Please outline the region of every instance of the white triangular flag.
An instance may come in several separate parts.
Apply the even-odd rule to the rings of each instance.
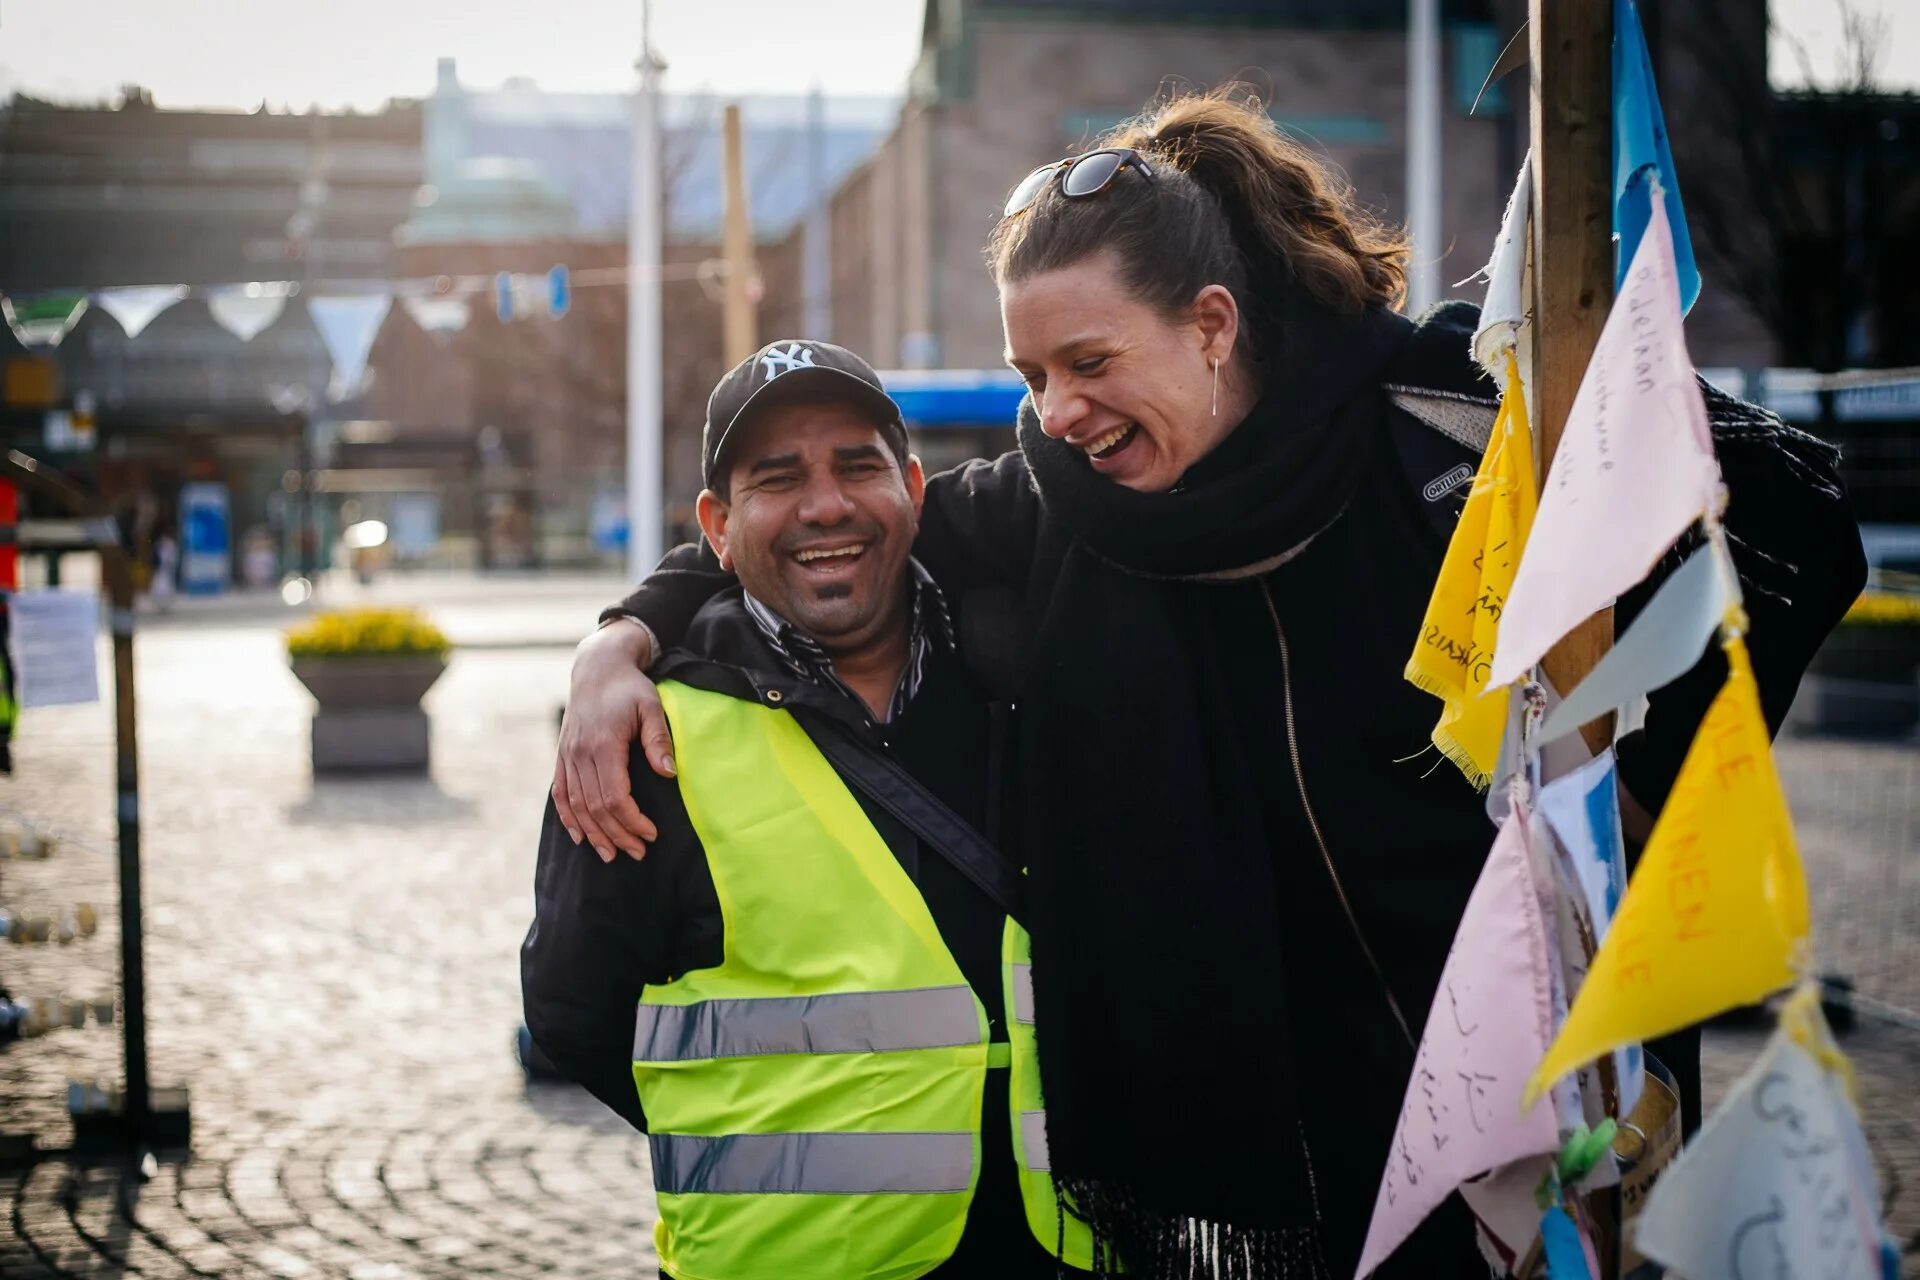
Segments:
[[[1803,1043],[1783,1027],[1672,1166],[1662,1174],[1636,1227],[1635,1246],[1647,1257],[1692,1280],[1748,1280],[1761,1276],[1818,1276],[1826,1280],[1881,1280],[1899,1270],[1879,1215],[1880,1198],[1859,1120],[1840,1076],[1844,1060],[1821,1033]],[[1817,1002],[1817,993],[1803,993],[1796,1000]]]
[[[1482,269],[1488,284],[1473,342],[1473,358],[1493,376],[1500,375],[1504,352],[1514,345],[1527,311],[1523,287],[1528,247],[1527,240],[1531,202],[1531,153],[1524,161],[1507,206],[1500,232],[1487,265]]]
[[[402,296],[400,300],[403,307],[416,324],[430,333],[450,333],[462,331],[470,320],[471,305],[466,298],[446,296]]]
[[[165,286],[129,286],[98,290],[93,301],[118,322],[129,339],[137,338],[154,319],[186,296],[189,291],[186,285]]]
[[[384,293],[309,298],[308,308],[334,366],[342,397],[352,395],[362,385],[372,344],[391,306],[391,295]]]
[[[292,288],[284,282],[251,282],[244,284],[220,286],[208,290],[208,307],[213,319],[224,329],[247,343],[274,323],[283,311]]]
[[[1719,479],[1703,399],[1686,350],[1669,228],[1659,203],[1590,361],[1542,490],[1538,511],[1500,622],[1488,687],[1510,683],[1531,668],[1560,638],[1644,578],[1680,534],[1715,501]]]
[[[1571,694],[1543,721],[1538,740],[1545,742],[1577,731],[1580,726],[1671,682],[1693,667],[1724,619],[1730,602],[1725,577],[1710,546],[1698,551],[1663,583],[1627,630]]]

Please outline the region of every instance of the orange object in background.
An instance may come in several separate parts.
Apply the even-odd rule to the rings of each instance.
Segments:
[[[15,408],[52,408],[59,402],[61,394],[60,368],[54,360],[46,356],[24,355],[9,358],[0,363],[0,402]]]

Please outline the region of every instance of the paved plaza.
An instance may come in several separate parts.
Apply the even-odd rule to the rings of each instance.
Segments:
[[[0,1276],[544,1277],[653,1277],[652,1208],[644,1141],[579,1091],[524,1083],[509,1042],[520,1015],[516,949],[531,912],[531,869],[572,639],[618,589],[615,580],[471,580],[381,587],[378,596],[418,595],[463,645],[429,698],[434,762],[430,779],[313,781],[307,767],[308,698],[286,668],[279,635],[288,613],[271,601],[182,605],[144,628],[138,642],[150,1038],[154,1080],[191,1086],[194,1138],[186,1158],[160,1163],[149,1181],[55,1159],[0,1173]],[[1813,875],[1829,957],[1887,1003],[1918,1010],[1920,749],[1785,739],[1781,752]],[[102,908],[100,933],[67,946],[0,947],[0,983],[20,997],[111,993],[117,953],[111,803],[112,731],[104,705],[27,712],[11,779],[0,779],[0,829],[28,820],[63,839],[50,861],[0,861],[0,905],[43,913],[86,900]],[[1903,1244],[1920,1231],[1920,1031],[1869,1018],[1845,1042],[1858,1065],[1868,1125]],[[119,1078],[118,1029],[88,1025],[0,1049],[0,1130],[32,1130],[45,1148],[69,1141],[63,1098],[68,1078]],[[1709,1072],[1721,1085],[1753,1058],[1760,1033],[1715,1032]]]

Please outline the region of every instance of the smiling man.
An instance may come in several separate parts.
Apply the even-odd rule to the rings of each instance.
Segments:
[[[521,953],[527,1026],[548,1058],[650,1137],[663,1274],[712,1280],[896,1277],[1052,1277],[1058,1264],[1090,1267],[1090,1238],[1062,1209],[1048,1176],[1024,931],[1014,922],[1019,878],[982,837],[999,783],[988,704],[958,658],[946,598],[912,557],[923,481],[896,408],[865,361],[829,343],[777,342],[727,373],[710,398],[698,516],[712,551],[740,582],[702,607],[682,643],[652,666],[672,731],[676,777],[663,779],[636,754],[630,785],[658,831],[644,859],[587,857],[550,803],[539,850],[535,921]]]

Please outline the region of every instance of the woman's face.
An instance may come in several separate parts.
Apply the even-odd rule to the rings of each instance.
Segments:
[[[1007,360],[1029,386],[1045,433],[1082,451],[1098,475],[1143,493],[1165,491],[1224,438],[1245,414],[1228,369],[1222,367],[1217,413],[1214,408],[1214,360],[1228,361],[1237,329],[1238,312],[1228,290],[1214,285],[1200,291],[1188,316],[1171,321],[1130,294],[1111,254],[1102,253],[1068,266],[1002,286],[1000,296]]]

